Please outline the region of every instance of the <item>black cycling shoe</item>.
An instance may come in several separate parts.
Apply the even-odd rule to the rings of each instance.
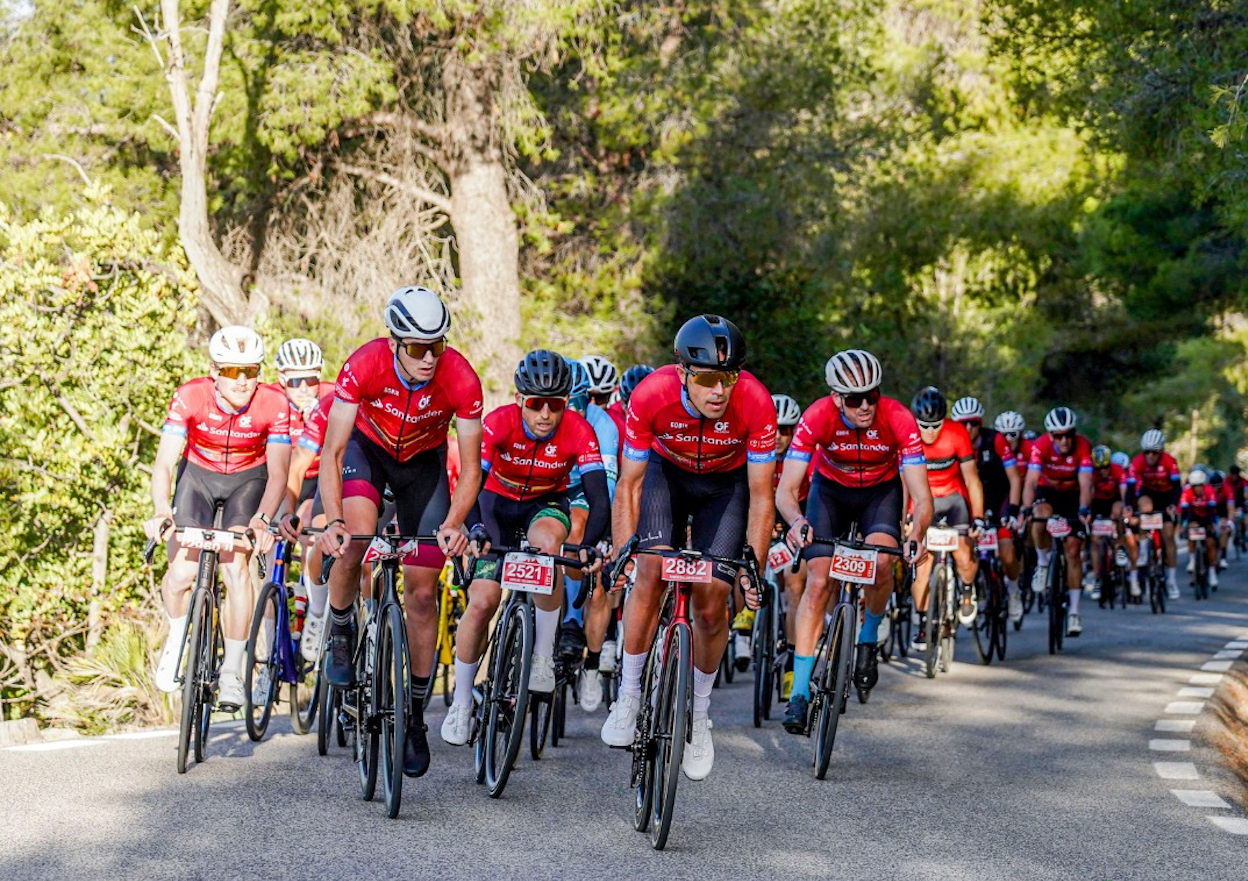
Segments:
[[[876,643],[860,643],[856,648],[856,659],[854,675],[854,683],[857,688],[868,691],[874,687],[878,681],[878,655]]]
[[[417,778],[423,776],[428,770],[430,763],[430,751],[427,736],[428,725],[413,718],[408,720],[403,760],[403,772],[406,777]]]
[[[802,735],[806,733],[809,702],[808,698],[802,695],[794,694],[789,699],[782,725],[788,733]]]
[[[355,684],[355,675],[354,654],[357,638],[355,621],[353,620],[348,624],[331,623],[326,650],[326,676],[330,685],[339,688],[353,688]]]
[[[561,655],[579,657],[586,647],[586,639],[582,625],[575,620],[565,621],[562,627],[559,645]]]

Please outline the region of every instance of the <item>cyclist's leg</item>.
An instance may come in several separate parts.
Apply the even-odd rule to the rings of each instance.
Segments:
[[[832,594],[829,573],[834,548],[831,544],[812,543],[802,552],[807,564],[806,584],[798,607],[790,607],[789,614],[796,619],[793,628],[794,675],[786,726],[791,731],[804,729],[806,704],[810,697],[810,682],[814,667],[816,647],[824,626],[826,609]],[[853,513],[841,510],[843,506],[837,494],[844,491],[816,473],[807,502],[807,514],[811,535],[825,538],[834,537],[840,529],[849,526],[846,517]]]
[[[560,654],[579,656],[587,641],[586,632],[586,606],[577,608],[574,603],[581,593],[582,581],[580,571],[561,567],[557,581],[562,581],[567,598],[560,634]],[[571,544],[582,544],[589,513],[588,503],[582,490],[573,492],[569,501],[570,527],[566,541]]]
[[[560,579],[556,578],[554,591],[548,595],[535,594],[533,598],[536,608],[535,622],[534,659],[540,658],[550,662],[550,673],[553,678],[553,658],[556,638],[558,634],[564,594]],[[566,506],[566,500],[559,500],[560,504],[552,503],[539,510],[529,526],[527,534],[529,543],[545,553],[560,555],[563,543],[567,540],[571,525]]]
[[[220,572],[226,591],[221,611],[221,624],[224,641],[224,659],[222,665],[222,678],[232,674],[241,682],[248,634],[255,605],[255,586],[251,566],[252,552],[244,541],[234,552],[222,552],[219,557]],[[246,471],[247,477],[240,475],[236,484],[225,500],[221,520],[223,527],[238,532],[243,532],[258,509],[265,490],[267,471],[265,465]]]
[[[1052,550],[1052,539],[1046,528],[1046,522],[1033,522],[1031,528],[1031,539],[1037,555],[1036,572],[1033,579],[1032,590],[1038,593],[1043,592],[1047,579]],[[1037,498],[1033,510],[1036,521],[1040,521],[1050,517],[1054,514],[1052,505],[1042,498]]]

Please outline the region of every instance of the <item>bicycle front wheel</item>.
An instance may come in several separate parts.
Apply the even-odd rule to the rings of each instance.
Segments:
[[[852,633],[851,610],[848,604],[840,603],[834,609],[825,651],[821,666],[813,718],[814,740],[814,771],[817,779],[825,779],[830,762],[839,725],[839,719],[845,708],[849,684],[849,673],[852,661]]]
[[[317,754],[323,756],[328,752],[329,740],[334,727],[338,722],[337,717],[340,705],[340,692],[329,684],[323,670],[323,661],[317,663],[317,676],[316,680],[317,694],[315,699],[317,722]]]
[[[753,710],[753,726],[760,729],[763,720],[769,718],[774,674],[774,660],[775,648],[772,639],[772,607],[769,603],[759,609],[755,618],[751,648],[754,669]]]
[[[988,562],[981,559],[975,585],[975,600],[979,606],[974,620],[971,625],[975,653],[981,664],[990,665],[994,657],[992,616],[994,611],[989,601],[992,593],[992,573]]]
[[[555,690],[550,695],[536,696],[531,696],[529,717],[530,721],[529,741],[531,758],[535,761],[542,759],[548,738],[551,732],[553,711],[557,693],[562,693],[562,687],[557,681]]]
[[[529,698],[528,682],[534,637],[532,617],[525,608],[519,605],[510,607],[499,626],[504,627],[491,693],[487,698],[489,703],[485,735],[484,767],[487,790],[491,797],[498,798],[503,792],[520,750]]]
[[[357,686],[353,691],[355,715],[354,720],[354,754],[358,772],[361,798],[366,801],[370,801],[375,797],[380,746],[379,705],[373,682],[372,667],[376,659],[369,654],[375,652],[376,636],[369,637],[367,628],[376,626],[376,622],[370,619],[365,626],[365,643],[356,649],[356,678]]]
[[[691,629],[684,622],[677,622],[669,630],[656,710],[656,755],[654,773],[655,788],[650,832],[653,849],[661,850],[665,847],[670,831],[684,751],[690,730],[692,706],[692,678],[693,658]]]
[[[944,565],[939,565],[934,583],[930,586],[927,607],[927,640],[924,661],[926,678],[935,678],[938,669],[940,669],[942,641],[944,626],[945,593],[948,589],[948,574]]]
[[[387,606],[379,625],[373,689],[380,723],[380,767],[383,773],[383,794],[388,817],[393,819],[398,815],[401,803],[403,779],[403,759],[406,741],[407,723],[407,703],[409,692],[409,664],[403,614],[397,603],[392,603]]]
[[[1064,636],[1065,614],[1065,604],[1062,594],[1066,589],[1065,558],[1060,547],[1053,550],[1053,561],[1050,567],[1049,574],[1048,597],[1047,596],[1049,631],[1048,638],[1049,654],[1055,654],[1061,649]]]
[[[276,632],[282,591],[277,584],[270,582],[263,587],[253,614],[246,650],[244,681],[245,724],[249,738],[253,741],[260,741],[267,731],[280,683],[280,666],[278,662],[277,640],[286,636]]]
[[[211,616],[210,608],[211,598],[207,590],[196,589],[192,596],[190,615],[189,639],[184,649],[185,661],[177,756],[177,769],[180,774],[186,772],[188,760],[194,741],[195,761],[202,761],[202,746],[198,734],[204,709],[211,669],[210,640]]]
[[[661,659],[663,631],[661,627],[659,633],[647,654],[642,681],[642,702],[638,718],[637,729],[640,736],[635,739],[632,756],[631,784],[635,791],[635,804],[634,827],[639,833],[648,831],[651,820],[654,797],[656,755],[656,709],[659,699],[659,688],[662,669]]]

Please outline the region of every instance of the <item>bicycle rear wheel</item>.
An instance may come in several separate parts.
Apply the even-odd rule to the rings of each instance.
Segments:
[[[975,652],[981,664],[989,666],[994,658],[993,633],[993,610],[990,600],[993,591],[992,584],[993,575],[988,561],[980,560],[975,585],[976,599],[977,603],[982,603],[971,626]]]
[[[246,730],[251,741],[260,741],[267,731],[280,685],[280,666],[278,662],[277,640],[289,637],[277,632],[281,591],[277,584],[270,582],[263,587],[254,611],[247,643],[243,686]],[[268,683],[258,696],[256,686]]]
[[[841,715],[847,698],[852,650],[852,637],[849,604],[839,603],[834,609],[822,664],[815,662],[821,668],[812,725],[814,735],[813,760],[816,779],[825,779],[830,762]]]
[[[177,755],[177,773],[185,773],[193,742],[195,761],[202,761],[202,747],[198,733],[200,727],[206,688],[206,682],[211,666],[209,647],[209,630],[211,617],[209,608],[211,600],[207,590],[196,589],[192,595],[190,614],[189,638],[184,650],[185,662]]]
[[[354,734],[354,753],[359,779],[361,799],[370,801],[375,797],[380,747],[379,702],[374,688],[372,668],[376,660],[369,657],[370,652],[375,651],[376,636],[370,639],[367,634],[367,628],[372,625],[372,621],[365,623],[365,641],[356,651],[356,677],[357,687],[353,690],[355,705]],[[374,610],[372,614],[376,616],[379,610]]]
[[[296,650],[294,661],[298,670],[299,680],[291,684],[289,690],[289,698],[291,713],[292,727],[296,734],[305,735],[311,731],[318,718],[321,674],[318,664],[305,662]]]
[[[330,736],[334,727],[338,722],[338,714],[340,707],[340,692],[329,684],[328,680],[323,671],[323,664],[318,661],[316,682],[317,688],[316,704],[317,728],[317,753],[322,756],[327,755]]]
[[[667,646],[660,684],[655,727],[657,755],[655,760],[653,813],[650,831],[653,849],[662,850],[669,836],[684,752],[690,729],[692,706],[692,678],[693,658],[691,629],[684,622],[676,622],[667,633]]]
[[[1065,603],[1062,594],[1067,590],[1065,570],[1065,559],[1062,547],[1056,547],[1053,552],[1052,562],[1049,571],[1049,582],[1047,591],[1048,621],[1049,626],[1048,639],[1049,654],[1055,654],[1062,649],[1065,621]]]
[[[540,697],[533,695],[529,702],[530,707],[529,718],[529,741],[531,758],[536,762],[542,758],[552,727],[555,695],[562,690],[557,681],[555,691],[548,695],[544,695]]]
[[[993,592],[990,597],[990,606],[992,610],[993,632],[993,641],[998,661],[1005,661],[1008,637],[1008,597],[1002,578],[1000,570],[994,569],[992,584]]]
[[[503,792],[519,752],[524,732],[524,722],[529,700],[528,682],[534,636],[532,618],[525,607],[513,604],[499,625],[504,628],[489,702],[485,735],[484,767],[487,790],[491,797],[498,798]]]
[[[774,676],[774,659],[775,649],[772,639],[772,622],[773,608],[770,602],[758,609],[754,623],[751,650],[754,670],[753,707],[753,726],[760,729],[763,720],[769,717]]]
[[[634,828],[639,832],[647,832],[650,825],[654,800],[655,766],[657,747],[655,728],[660,679],[662,668],[661,659],[664,629],[661,625],[647,656],[642,681],[642,702],[638,718],[638,735],[634,742],[630,782],[635,791]]]
[[[948,590],[948,574],[944,565],[939,565],[934,583],[930,586],[927,607],[927,645],[924,658],[926,678],[935,678],[941,659],[942,637],[944,626],[945,591]]]
[[[403,760],[406,742],[408,710],[407,704],[410,693],[410,660],[408,654],[403,614],[397,603],[387,605],[385,617],[379,622],[378,655],[374,670],[374,691],[378,697],[381,733],[381,768],[384,772],[383,783],[383,794],[388,817],[394,819],[400,811],[403,782]]]

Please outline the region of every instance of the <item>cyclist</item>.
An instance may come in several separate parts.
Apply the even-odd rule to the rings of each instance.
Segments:
[[[616,423],[619,434],[622,440],[625,436],[627,407],[633,391],[641,381],[654,372],[654,368],[649,365],[639,364],[629,368],[622,376],[617,391],[618,399],[607,407],[608,413]]]
[[[1114,544],[1116,555],[1126,554],[1129,593],[1133,598],[1141,595],[1137,569],[1138,561],[1138,546],[1133,533],[1125,529],[1123,522],[1123,513],[1130,489],[1130,477],[1128,471],[1114,461],[1111,449],[1103,444],[1093,448],[1091,457],[1094,470],[1093,485],[1092,518],[1110,519],[1118,532]],[[1107,562],[1094,555],[1093,570],[1097,579],[1090,594],[1091,599],[1101,601],[1100,568]]]
[[[619,385],[619,373],[615,365],[606,358],[600,355],[590,355],[578,360],[587,372],[589,380],[589,389],[588,398],[589,402],[605,410],[609,405],[611,397]]]
[[[1226,476],[1221,470],[1214,470],[1209,477],[1209,484],[1218,499],[1217,513],[1220,529],[1220,533],[1218,542],[1220,550],[1218,568],[1223,571],[1229,567],[1227,557],[1229,545],[1234,528],[1235,508],[1233,490],[1226,481]]]
[[[1208,584],[1211,589],[1216,589],[1218,585],[1217,571],[1218,537],[1220,526],[1218,512],[1218,495],[1209,484],[1208,476],[1205,470],[1197,466],[1190,471],[1187,478],[1187,486],[1180,492],[1179,515],[1182,526],[1186,529],[1193,525],[1201,525],[1206,529],[1205,547],[1208,566]],[[1189,555],[1194,564],[1197,552],[1196,542],[1189,540]]]
[[[1066,569],[1069,600],[1067,636],[1076,637],[1082,633],[1079,604],[1082,567],[1081,554],[1084,532],[1081,524],[1090,519],[1093,484],[1092,447],[1087,438],[1077,433],[1077,417],[1070,408],[1059,406],[1049,411],[1044,420],[1046,434],[1036,440],[1032,450],[1022,498],[1024,516],[1031,516],[1034,509],[1035,518],[1044,519],[1056,516],[1066,519],[1072,525],[1072,532],[1065,542]],[[1032,584],[1033,592],[1042,593],[1047,583],[1052,541],[1043,522],[1033,522],[1031,532],[1037,555],[1037,565]]]
[[[906,550],[908,563],[923,557],[923,542],[933,510],[922,443],[914,416],[898,401],[881,395],[882,368],[873,354],[862,350],[839,351],[826,364],[825,377],[832,394],[815,402],[802,415],[785,459],[798,467],[786,467],[776,494],[778,512],[790,525],[788,540],[791,548],[802,548],[809,567],[806,586],[799,609],[789,611],[797,618],[794,643],[794,677],[783,726],[791,733],[805,733],[816,647],[831,594],[829,574],[834,545],[812,542],[815,537],[835,539],[856,523],[867,542],[894,547],[900,543],[903,484],[913,502],[914,516],[909,536],[914,546]],[[857,688],[872,689],[878,679],[876,643],[893,584],[893,566],[878,566],[875,585],[865,589],[866,612],[859,635],[854,677]],[[814,457],[816,465],[804,516],[797,497],[806,464]]]
[[[1141,451],[1131,462],[1130,475],[1135,481],[1134,509],[1141,513],[1163,512],[1164,521],[1162,534],[1168,598],[1176,601],[1179,597],[1176,572],[1177,553],[1174,520],[1182,488],[1181,474],[1176,461],[1165,449],[1164,433],[1157,429],[1150,429],[1141,436]]]
[[[198,570],[198,551],[182,547],[175,535],[175,527],[213,528],[216,506],[222,505],[221,527],[239,532],[253,530],[256,550],[269,551],[275,542],[267,527],[283,500],[290,454],[289,411],[284,396],[271,388],[260,386],[259,376],[264,357],[264,343],[256,332],[243,326],[227,326],[214,333],[209,342],[209,375],[182,384],[173,395],[152,469],[151,488],[154,516],[143,524],[147,538],[167,541],[169,564],[160,588],[170,630],[156,670],[156,685],[165,692],[176,691],[177,664],[185,636],[190,595]],[[254,588],[249,566],[251,550],[221,551],[218,560],[226,592],[221,611],[224,655],[219,677],[218,708],[233,711],[244,705],[242,677],[246,641],[254,604]]]
[[[1000,561],[1007,591],[1009,610],[1012,620],[1020,620],[1024,609],[1018,590],[1021,561],[1014,542],[1014,535],[1018,527],[1017,515],[1021,504],[1022,477],[1012,443],[1017,443],[1023,426],[1022,417],[1009,410],[997,417],[992,429],[982,427],[986,412],[978,399],[968,396],[955,401],[951,413],[952,418],[966,427],[976,454],[977,468],[983,488],[985,513],[994,511],[999,519],[997,555]],[[1005,425],[1014,433],[1013,437],[995,426],[999,423]],[[1016,423],[1010,420],[1009,416],[1017,417]]]
[[[977,458],[968,432],[961,422],[946,418],[948,409],[945,397],[936,387],[928,386],[915,395],[910,408],[918,424],[927,471],[927,480],[933,500],[933,521],[952,527],[968,527],[968,535],[960,535],[954,557],[959,579],[960,617],[966,623],[973,621],[976,611],[974,587],[978,566],[971,547],[971,539],[985,528],[983,487],[977,467]],[[921,651],[927,649],[926,614],[929,584],[934,559],[929,555],[919,562],[913,586],[914,605],[920,614],[919,627],[913,642],[915,648]]]
[[[482,467],[488,476],[473,513],[480,516],[472,530],[474,549],[480,556],[469,591],[469,602],[457,629],[455,651],[455,688],[453,702],[440,731],[444,742],[463,746],[470,737],[473,703],[473,686],[479,662],[486,649],[489,625],[501,601],[502,559],[487,552],[491,543],[511,544],[520,535],[543,553],[559,555],[573,527],[569,512],[568,480],[574,467],[579,468],[587,510],[581,559],[595,561],[587,571],[596,571],[599,565],[591,548],[605,534],[610,518],[607,476],[594,430],[585,418],[567,407],[574,377],[568,361],[554,351],[534,350],[525,355],[514,373],[515,402],[495,409],[485,417]],[[556,685],[553,657],[564,591],[558,586],[550,595],[533,594],[536,609],[534,645],[528,686],[531,692],[550,695]]]
[[[383,315],[390,335],[368,342],[349,357],[340,371],[326,429],[319,480],[320,493],[328,524],[318,543],[322,552],[340,558],[329,578],[330,622],[326,675],[331,685],[344,689],[354,685],[353,655],[357,640],[354,605],[366,543],[347,541],[349,535],[376,533],[386,488],[393,492],[402,534],[438,534],[437,544],[423,545],[403,562],[404,610],[411,657],[411,696],[403,771],[410,776],[422,776],[430,764],[422,697],[429,684],[437,638],[437,588],[446,555],[463,555],[468,545],[463,526],[480,486],[482,388],[478,375],[463,355],[446,344],[451,315],[438,295],[425,287],[409,286],[398,289],[388,298]],[[446,465],[448,427],[454,417],[462,472],[453,496],[450,492]]]
[[[586,607],[575,608],[573,602],[581,592],[581,573],[564,572],[565,586],[568,601],[560,642],[561,654],[579,659],[585,650],[585,657],[577,684],[579,703],[585,712],[594,712],[601,703],[602,683],[599,671],[602,646],[612,605],[607,591],[596,591]],[[568,360],[573,379],[569,407],[585,417],[595,434],[607,478],[609,501],[613,500],[618,476],[619,436],[614,422],[603,408],[590,400],[594,396],[592,374],[581,362]],[[568,539],[573,545],[582,543],[589,514],[589,505],[582,486],[580,468],[574,466],[570,475],[568,490],[570,500],[572,529]],[[605,401],[607,395],[598,393]],[[589,624],[584,620],[588,614]]]
[[[692,548],[720,557],[736,558],[747,541],[751,548],[765,548],[774,524],[775,411],[768,391],[756,377],[741,369],[746,357],[745,339],[733,323],[717,315],[700,315],[686,321],[675,335],[675,364],[660,368],[641,381],[629,399],[624,451],[613,514],[613,537],[639,536],[641,549],[685,547],[687,520],[692,517],[688,540]],[[682,772],[691,780],[704,779],[712,769],[714,752],[709,715],[710,696],[730,632],[725,614],[728,596],[738,578],[736,567],[715,564],[712,583],[693,585],[694,669],[691,737],[682,762]],[[613,705],[600,735],[610,747],[632,744],[640,705],[642,669],[656,630],[662,596],[660,559],[641,555],[635,569],[636,581],[624,604],[625,639],[618,699]]]
[[[1242,476],[1241,467],[1233,463],[1229,468],[1225,484],[1230,488],[1235,514],[1233,518],[1233,540],[1242,535],[1245,528],[1244,520],[1245,504],[1245,480]]]

